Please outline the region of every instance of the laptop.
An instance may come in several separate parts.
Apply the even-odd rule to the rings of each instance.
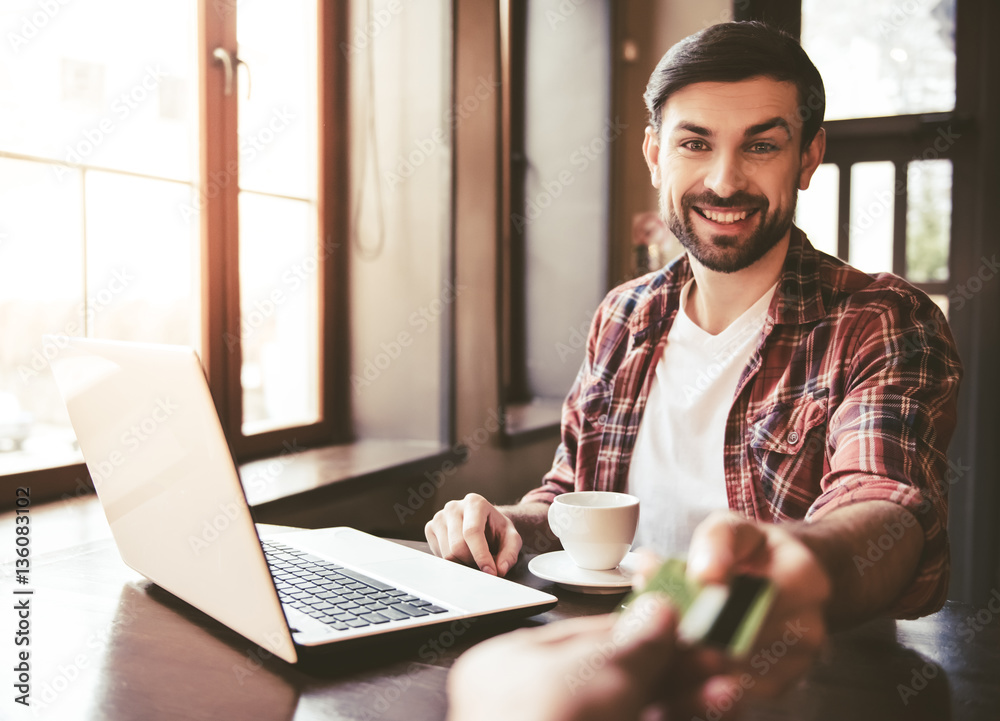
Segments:
[[[150,580],[290,664],[317,650],[354,649],[394,634],[428,635],[441,623],[464,629],[475,619],[523,617],[541,613],[557,604],[554,596],[345,526],[260,537],[196,351],[187,347],[48,336],[60,351],[50,364],[116,544],[125,563]]]

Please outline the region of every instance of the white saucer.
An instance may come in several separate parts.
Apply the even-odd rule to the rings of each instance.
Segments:
[[[571,559],[566,551],[556,551],[537,556],[529,562],[528,569],[535,575],[545,580],[553,581],[562,587],[572,591],[588,594],[613,594],[626,592],[632,588],[631,579],[638,569],[637,554],[629,552],[617,568],[609,570],[589,570],[578,567]]]

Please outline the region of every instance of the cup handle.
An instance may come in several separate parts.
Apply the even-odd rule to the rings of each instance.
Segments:
[[[547,517],[549,528],[552,533],[556,538],[560,538],[558,530],[558,524],[553,522],[553,512],[555,508],[554,500],[549,506],[547,513]]]

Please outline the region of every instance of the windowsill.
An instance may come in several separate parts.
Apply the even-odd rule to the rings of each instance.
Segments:
[[[527,403],[512,403],[505,406],[505,432],[504,436],[506,445],[517,445],[549,437],[557,434],[561,425],[562,401],[551,399],[535,399]]]
[[[266,507],[270,510],[317,501],[357,486],[408,478],[439,467],[446,459],[458,464],[461,458],[443,444],[431,441],[397,440],[360,440],[352,443],[282,454],[240,464],[240,473],[249,504],[257,510]]]

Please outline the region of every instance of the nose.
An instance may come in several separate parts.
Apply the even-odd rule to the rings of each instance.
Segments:
[[[745,190],[747,186],[747,173],[741,158],[736,154],[717,153],[704,181],[706,187],[714,192],[720,197],[729,197],[738,191]]]

